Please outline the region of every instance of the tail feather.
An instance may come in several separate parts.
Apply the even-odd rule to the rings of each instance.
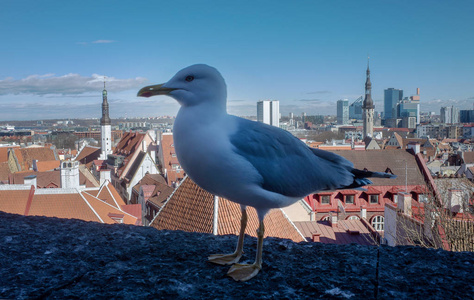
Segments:
[[[373,177],[376,178],[381,178],[394,179],[398,176],[388,173],[380,172],[365,171],[367,170],[352,169],[351,173],[354,174],[354,181],[349,185],[342,188],[345,189],[361,189],[362,186],[364,186],[372,184],[372,181],[367,178]]]
[[[354,169],[350,172],[355,175],[355,178],[368,178],[372,177],[379,178],[386,178],[393,179],[397,178],[397,176],[389,173],[368,171],[364,170]]]

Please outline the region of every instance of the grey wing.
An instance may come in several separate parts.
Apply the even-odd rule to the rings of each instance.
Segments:
[[[272,126],[243,119],[238,119],[238,131],[230,137],[235,152],[244,157],[253,165],[263,178],[262,187],[267,190],[293,197],[303,197],[311,193],[323,190],[331,190],[346,186],[353,182],[354,176],[351,172],[353,164],[341,156],[328,152],[310,148],[288,132]]]

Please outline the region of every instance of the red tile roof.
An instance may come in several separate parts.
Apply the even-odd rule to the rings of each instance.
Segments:
[[[38,171],[41,172],[53,170],[60,167],[60,161],[58,160],[54,160],[52,161],[39,161],[36,163]]]
[[[17,190],[13,186],[10,191],[8,186],[2,186],[2,190],[0,190],[0,210],[9,213],[13,213],[25,215],[31,215],[64,218],[71,218],[112,224],[117,222],[117,218],[123,220],[123,223],[130,224],[139,224],[138,218],[128,213],[120,207],[113,206],[93,196],[89,193],[84,191],[75,193],[66,192],[59,189],[55,191],[46,189],[40,190],[31,189]],[[126,210],[134,210],[127,207]]]
[[[321,243],[338,244],[345,244],[356,243],[362,245],[376,245],[370,231],[364,225],[361,220],[339,220],[337,225],[333,226],[327,221],[317,221],[294,222],[296,226],[308,240],[312,240],[313,234],[319,234],[319,239]]]
[[[0,181],[4,182],[8,182],[9,175],[11,174],[10,166],[9,168],[8,162],[1,162],[0,165]]]
[[[0,163],[9,161],[8,160],[8,150],[13,148],[14,149],[19,148],[19,146],[14,146],[12,147],[0,147]]]
[[[467,164],[473,164],[474,162],[474,152],[472,151],[468,151],[470,152],[464,152],[463,155],[464,163]]]
[[[56,170],[54,171],[39,172],[31,171],[19,172],[12,174],[9,178],[9,184],[24,184],[24,177],[31,175],[37,175],[37,188],[45,188],[54,186],[59,188],[61,184],[60,174],[60,170]],[[96,187],[82,172],[79,172],[79,184],[88,187]]]
[[[39,147],[35,148],[14,148],[13,150],[18,162],[20,166],[20,171],[26,171],[31,169],[32,167],[33,160],[44,161],[48,161],[57,160],[57,156],[54,150],[47,147]]]
[[[126,132],[121,139],[117,145],[114,150],[114,154],[119,154],[127,156],[135,152],[138,147],[139,147],[141,142],[144,138],[146,134],[147,133],[130,132]]]
[[[141,204],[131,204],[127,205],[122,205],[121,208],[123,211],[131,215],[136,217],[139,222],[140,223],[136,225],[141,225],[142,212],[142,208]]]
[[[160,230],[164,229],[173,230],[180,230],[192,232],[198,232],[213,233],[214,207],[214,196],[196,185],[189,177],[185,179],[170,198],[165,204],[162,209],[150,225]],[[288,220],[280,209],[274,209],[269,212],[265,218],[265,236],[270,236],[291,239],[297,243],[304,240],[292,223]],[[241,216],[240,205],[223,198],[219,197],[218,206],[218,222],[217,234],[221,235],[230,234],[238,234],[240,229],[240,220]],[[259,223],[257,214],[254,208],[248,207],[248,222],[246,234],[256,237],[256,231]]]
[[[363,170],[365,168],[371,171],[384,172],[389,167],[393,174],[398,176],[397,178],[388,180],[383,178],[369,178],[373,182],[373,186],[384,186],[388,184],[395,186],[404,186],[406,182],[410,185],[425,185],[425,179],[417,166],[416,157],[403,149],[388,149],[383,150],[347,151],[330,151],[336,154],[341,155],[353,163],[355,168]],[[407,173],[405,170],[405,162],[407,162]],[[405,172],[407,175],[407,182],[405,179]]]
[[[82,164],[86,164],[90,163],[95,160],[100,156],[101,152],[101,148],[89,146],[85,146],[79,153],[75,159],[75,160],[80,162]]]
[[[124,200],[122,199],[116,190],[110,182],[107,182],[109,183],[103,185],[100,190],[98,195],[96,196],[97,198],[102,200],[110,205],[119,209],[125,204]]]
[[[166,170],[166,173],[168,185],[171,185],[173,182],[176,183],[180,181],[184,178],[184,172],[181,168],[181,166],[179,166],[180,170],[178,171],[173,168],[173,164],[175,165],[179,165],[178,158],[173,157],[175,153],[174,142],[172,134],[163,134],[161,137],[160,146],[162,150],[163,160],[163,166]]]
[[[0,210],[8,213],[19,214],[23,215],[25,211],[26,206],[30,190],[0,190]]]
[[[161,175],[157,174],[147,174],[133,187],[133,191],[138,195],[141,187],[148,186],[151,192],[145,200],[153,204],[156,208],[161,208],[163,204],[175,189],[167,185],[164,179]]]
[[[42,195],[35,194],[29,213],[29,215],[65,218],[72,219],[70,218],[99,222],[98,218],[83,199],[79,193],[75,194],[48,194]]]

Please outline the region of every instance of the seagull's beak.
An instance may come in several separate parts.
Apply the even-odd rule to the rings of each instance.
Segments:
[[[163,87],[164,84],[159,84],[157,85],[152,85],[144,87],[138,92],[137,96],[140,97],[149,97],[157,95],[167,95],[172,91],[177,89],[171,88]]]

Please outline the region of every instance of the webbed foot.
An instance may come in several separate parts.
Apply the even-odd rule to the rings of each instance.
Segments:
[[[236,281],[246,281],[256,276],[261,269],[261,267],[256,264],[234,264],[229,270],[227,274],[227,275],[231,277]]]
[[[213,254],[208,257],[208,261],[217,264],[224,265],[228,265],[236,263],[241,259],[242,253],[233,253],[229,254]]]

